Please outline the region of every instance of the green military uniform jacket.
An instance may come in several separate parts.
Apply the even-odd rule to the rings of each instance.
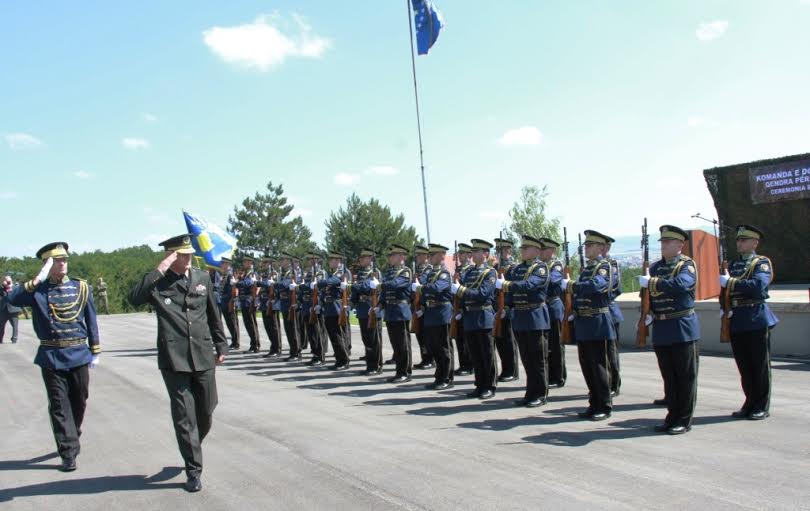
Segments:
[[[154,270],[143,277],[142,281],[131,289],[129,299],[133,305],[151,304],[155,311],[158,319],[158,334],[157,343],[159,368],[182,372],[206,371],[215,367],[215,358],[212,348],[220,355],[227,353],[227,342],[217,308],[212,282],[207,272],[191,268],[189,277],[168,270],[164,276],[160,271]]]

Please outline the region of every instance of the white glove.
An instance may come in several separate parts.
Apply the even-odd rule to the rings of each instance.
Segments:
[[[369,284],[370,289],[375,289],[378,287],[379,283],[379,281],[375,277],[371,279],[368,284]]]
[[[47,279],[51,269],[53,265],[53,258],[49,257],[45,262],[42,267],[36,278],[38,282],[42,282]]]
[[[93,355],[90,363],[89,366],[91,369],[94,368],[99,365],[100,361],[100,356],[98,355]]]
[[[733,315],[733,310],[729,310],[728,313],[728,319],[732,319],[731,318]],[[723,318],[725,314],[723,310],[721,308],[719,316],[721,319]]]
[[[647,314],[645,318],[645,325],[648,326],[652,324],[654,319],[652,315],[651,314]]]
[[[649,284],[651,278],[649,274],[645,274],[647,275],[639,275],[638,277],[639,285],[643,288],[648,288]]]
[[[271,286],[275,284],[275,281],[272,279],[270,279],[266,281],[266,285],[269,286]]]
[[[730,279],[730,276],[727,270],[724,274],[720,275],[719,280],[721,288],[726,288],[727,284]]]
[[[420,286],[419,283],[415,282],[411,284],[411,291],[413,292],[417,292]]]
[[[340,285],[340,289],[343,290],[345,290],[347,287],[348,286],[347,282],[343,281],[342,281]]]
[[[420,309],[416,311],[416,316],[417,318],[421,318],[424,314],[424,311]]]
[[[562,291],[563,290],[566,290],[569,284],[570,280],[569,278],[563,278],[560,282]]]
[[[316,314],[320,314],[321,310],[321,306],[320,305],[316,305],[314,308]]]
[[[292,282],[291,282],[288,287],[289,290],[291,291],[296,289],[297,285],[296,283]]]
[[[451,286],[451,294],[455,295],[458,291],[461,285],[456,282],[454,282]]]
[[[496,289],[500,290],[503,286],[506,281],[503,277],[499,277],[495,282],[495,285]]]
[[[567,320],[570,322],[570,321],[574,321],[574,315],[572,314],[568,316]]]
[[[460,313],[456,314],[455,318],[458,322],[459,321],[462,319],[462,315],[463,314]]]
[[[507,311],[505,310],[503,310],[500,315],[501,319],[502,319],[506,318],[507,314]]]

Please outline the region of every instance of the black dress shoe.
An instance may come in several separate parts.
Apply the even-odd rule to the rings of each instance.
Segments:
[[[613,389],[610,393],[610,395],[612,398],[620,395],[620,390],[618,389],[614,390]]]
[[[384,365],[393,365],[395,364],[395,360],[393,359],[389,359],[384,362]]]
[[[399,375],[388,379],[389,384],[390,383],[404,383],[409,382],[411,381],[411,377],[406,375]]]
[[[436,368],[434,364],[429,362],[420,362],[422,363],[416,365],[415,368],[418,369],[423,370]]]
[[[592,415],[591,414],[590,420],[595,421],[600,421],[608,419],[611,415],[611,413],[607,412],[597,412]]]
[[[471,375],[472,373],[469,369],[463,368],[461,368],[455,371],[455,375],[460,376],[462,376]]]
[[[513,401],[513,404],[518,407],[525,407],[528,402],[528,400],[524,398]]]
[[[64,472],[71,472],[76,470],[77,466],[74,458],[64,458],[59,468],[59,471]]]
[[[513,375],[509,375],[511,376],[502,376],[498,377],[498,382],[510,382],[515,381],[519,378]]]
[[[686,433],[691,430],[691,426],[686,426],[676,425],[667,429],[667,433],[671,435],[678,435]]]
[[[359,361],[366,361],[367,359],[367,358],[365,355],[358,358]]]
[[[475,390],[466,394],[466,397],[471,398],[479,398],[483,391],[479,389],[476,388]]]
[[[548,384],[548,388],[558,388],[562,387],[562,384],[556,382],[554,383],[550,383]]]
[[[336,371],[344,371],[349,369],[349,364],[341,364],[339,365],[334,365],[332,369]]]
[[[442,382],[440,383],[435,385],[434,390],[440,391],[441,390],[446,390],[454,387],[454,384],[451,382]]]
[[[424,385],[424,388],[428,390],[435,390],[437,383],[433,382],[434,383],[429,383]]]
[[[589,408],[584,411],[577,414],[579,418],[587,419],[591,418],[594,415],[595,411]]]
[[[490,399],[495,396],[495,393],[491,390],[487,390],[483,391],[478,397],[479,399],[484,400]]]
[[[667,406],[667,402],[666,399],[662,399],[664,398],[660,399],[656,399],[653,401],[653,405],[658,406]]]
[[[189,476],[184,486],[185,490],[191,493],[197,492],[201,491],[202,487],[201,481],[199,477],[193,476]]]
[[[547,400],[538,398],[537,399],[533,399],[526,402],[525,406],[529,408],[534,408],[542,406],[546,404],[547,404]]]
[[[731,414],[732,417],[735,418],[741,419],[746,418],[750,415],[749,411],[745,409],[741,409],[737,411],[736,411]]]
[[[381,369],[379,370],[368,370],[364,371],[363,375],[367,376],[371,376],[383,374]]]
[[[763,420],[769,417],[769,412],[765,411],[758,411],[751,413],[748,417],[749,420]]]
[[[269,352],[262,357],[264,358],[274,358],[279,356],[279,353]]]
[[[662,423],[655,426],[654,427],[654,431],[660,433],[668,432],[668,430],[672,427],[671,425],[666,423]]]
[[[229,350],[239,350],[240,348],[241,347],[237,344],[233,344],[229,346]]]

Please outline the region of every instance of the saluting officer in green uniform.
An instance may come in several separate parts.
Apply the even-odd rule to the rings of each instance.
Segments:
[[[213,285],[206,271],[191,268],[191,256],[194,252],[189,234],[183,234],[160,243],[167,255],[157,268],[144,276],[131,290],[129,300],[134,305],[149,303],[154,307],[158,321],[158,362],[170,400],[174,427],[180,451],[184,459],[188,479],[185,487],[188,492],[201,491],[202,455],[201,444],[211,428],[213,412],[218,402],[215,374],[215,366],[222,363],[228,350],[227,342],[217,309]]]

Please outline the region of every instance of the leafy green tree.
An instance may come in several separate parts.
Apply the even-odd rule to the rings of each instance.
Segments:
[[[548,237],[562,243],[562,231],[559,218],[549,216],[547,209],[547,198],[549,194],[546,185],[542,189],[532,185],[522,187],[520,198],[509,211],[509,225],[505,226],[506,230],[505,235],[515,243],[519,243],[520,236],[525,234],[535,237]]]
[[[346,204],[336,212],[332,212],[325,222],[325,243],[329,250],[336,250],[342,252],[350,262],[356,259],[363,248],[369,248],[380,254],[393,242],[410,248],[416,243],[423,243],[422,239],[418,236],[414,227],[405,225],[404,214],[394,216],[388,206],[384,206],[377,200],[373,198],[365,202],[353,193],[347,200]]]
[[[265,256],[285,251],[291,252],[293,255],[302,256],[307,252],[315,249],[316,245],[310,240],[312,233],[304,224],[301,216],[291,217],[294,206],[284,194],[283,185],[274,186],[271,180],[266,187],[267,193],[257,193],[252,197],[245,197],[240,206],[236,206],[228,221],[228,231],[237,238],[238,248],[242,252],[260,253]]]

